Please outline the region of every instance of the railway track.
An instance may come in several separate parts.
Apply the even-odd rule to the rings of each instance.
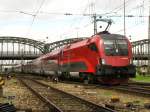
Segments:
[[[131,85],[121,85],[114,87],[110,87],[116,90],[124,91],[129,92],[135,93],[139,95],[146,96],[150,96],[150,86],[146,86],[142,85],[143,86],[137,85],[133,85],[129,84]]]
[[[97,105],[91,102],[85,100],[73,95],[57,89],[49,86],[49,85],[44,84],[34,80],[28,79],[20,79],[23,84],[28,88],[37,96],[43,101],[46,103],[49,108],[50,111],[55,112],[117,112],[108,108],[106,108],[102,106]]]
[[[78,82],[63,81],[62,83],[67,83],[72,84],[70,83],[75,84],[79,84],[85,86],[89,86],[93,87],[93,86],[97,88],[109,89],[113,89],[114,90],[126,92],[130,93],[134,93],[135,94],[136,92],[136,95],[144,96],[149,97],[150,95],[150,83],[130,83],[121,85],[113,86],[108,86],[96,84],[86,84]]]
[[[144,82],[131,82],[127,84],[130,85],[137,85],[146,86],[150,86],[150,83],[146,82],[148,83]]]

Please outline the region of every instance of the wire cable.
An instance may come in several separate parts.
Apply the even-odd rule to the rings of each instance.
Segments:
[[[38,9],[35,14],[32,14],[33,18],[30,25],[28,30],[27,31],[26,37],[27,36],[28,36],[30,32],[36,18],[39,12],[43,5],[45,1],[46,0],[42,0],[42,1]],[[28,12],[28,14],[29,14],[29,13]]]

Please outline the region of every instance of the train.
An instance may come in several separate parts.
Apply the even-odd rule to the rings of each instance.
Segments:
[[[128,38],[122,35],[118,34],[112,34],[106,31],[102,32],[100,32],[95,35],[92,36],[81,41],[70,44],[67,45],[59,49],[53,51],[49,53],[43,55],[36,59],[26,63],[27,64],[19,65],[15,66],[13,69],[17,72],[31,73],[51,75],[56,75],[62,80],[66,78],[77,77],[79,80],[84,81],[88,81],[89,83],[98,82],[102,84],[107,84],[111,85],[124,83],[128,82],[129,78],[131,78],[135,77],[136,72],[136,68],[133,64],[132,57],[132,47],[130,42]]]

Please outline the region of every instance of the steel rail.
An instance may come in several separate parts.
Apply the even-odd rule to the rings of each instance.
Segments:
[[[150,86],[148,86],[147,82],[144,86],[144,83],[141,83],[141,85],[138,84],[136,87],[136,85],[134,86],[131,84],[128,85],[128,84],[114,86],[110,86],[95,84],[86,84],[78,82],[63,81],[62,83],[75,84],[79,84],[85,86],[94,86],[98,88],[101,88],[109,90],[114,90],[128,92],[133,93],[137,93],[135,94],[142,96],[140,95],[144,96],[148,96],[149,98],[150,94]]]
[[[25,84],[25,80],[24,82],[21,78],[19,78],[20,82],[24,85],[34,94],[41,100],[46,103],[46,104],[52,112],[64,112],[60,109],[54,104],[49,100],[44,97],[37,92],[30,86],[26,83]]]
[[[46,87],[49,87],[54,90],[67,95],[73,98],[80,100],[82,102],[83,102],[88,105],[91,106],[91,105],[99,109],[99,110],[95,112],[117,112],[115,110],[109,109],[109,108],[98,105],[90,101],[88,101],[86,100],[71,94],[61,90],[55,88],[48,85],[35,80],[32,81],[36,81],[34,82],[38,83]]]
[[[119,85],[121,86],[113,87],[113,89],[120,90],[127,91],[139,94],[145,96],[143,95],[150,96],[150,88],[146,87],[148,86],[144,87],[140,86],[136,85],[137,86],[133,85],[128,85],[130,86],[126,85]]]
[[[95,104],[94,103],[81,98],[76,96],[63,91],[52,87],[48,85],[37,81],[32,79],[26,79],[32,81],[38,84],[47,88],[51,88],[49,89],[60,93],[61,94],[63,94],[69,97],[73,100],[74,99],[82,103],[83,104],[87,105],[87,106],[94,111],[91,112],[117,112],[114,110],[110,109],[106,107],[105,107]],[[42,97],[42,100],[44,96],[39,96]],[[44,99],[46,99],[45,97]],[[54,103],[53,105],[55,105]]]
[[[130,85],[141,85],[146,86],[150,86],[150,83],[146,82],[131,82],[127,84]]]

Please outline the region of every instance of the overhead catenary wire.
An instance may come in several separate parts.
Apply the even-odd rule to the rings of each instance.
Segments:
[[[27,34],[26,34],[28,37],[28,33],[29,34],[33,24],[39,12],[43,5],[45,1],[46,0],[42,0],[42,1],[39,7],[35,13],[35,14],[28,13],[22,12],[20,13],[28,14],[33,16],[33,18],[30,25],[28,31],[27,29]]]
[[[74,19],[77,20],[75,19],[79,20],[78,23],[79,26],[83,19],[83,16],[89,16],[91,19],[91,15],[93,15],[91,11],[95,9],[91,6],[95,4],[92,0],[92,3],[90,0],[86,1],[88,2],[84,9],[82,14],[78,14],[66,13],[62,14],[68,16],[74,15],[79,16],[81,17],[77,19],[77,18]],[[77,31],[77,38],[79,34],[78,35],[78,30],[82,28],[78,26],[75,27],[71,30]],[[78,22],[76,22],[75,21],[69,26],[72,27],[73,27],[74,24]],[[88,26],[87,25],[89,26],[89,24],[87,24],[83,26],[84,28]],[[86,11],[88,10],[88,12],[86,15]],[[66,35],[66,33],[63,33],[63,35]],[[92,22],[89,23],[92,24]],[[70,32],[69,30],[68,32]]]
[[[142,25],[140,24],[140,23],[133,26],[128,27],[127,29],[129,30],[135,28],[137,26]],[[125,30],[123,29],[125,28],[121,29],[117,31],[113,32],[115,33],[122,32]]]
[[[28,30],[30,31],[27,32],[27,36],[29,34],[32,27],[34,23],[37,16],[37,15],[39,16],[41,14],[53,14],[57,15],[72,16],[86,16],[90,17],[94,15],[93,14],[89,12],[88,13],[84,12],[82,13],[78,13],[64,12],[65,13],[61,12],[46,12],[38,10],[37,9],[36,13],[34,12],[18,11],[13,10],[15,11],[13,11],[9,10],[8,13],[11,12],[17,12],[27,14],[33,16],[33,18],[32,18],[30,26]],[[118,5],[120,6],[115,8],[110,11],[109,11],[102,13],[97,13],[98,16],[106,16],[110,18],[119,18],[123,19],[120,17],[123,17],[123,15],[115,13],[122,10],[123,6],[122,2],[121,5]],[[127,18],[131,18],[136,17],[140,18],[149,17],[146,15],[142,15],[130,14],[126,14],[125,17]],[[134,0],[125,0],[126,6],[132,1]],[[7,13],[7,11],[2,10],[2,11]],[[39,10],[41,6],[42,8],[42,6],[41,4],[39,8]],[[42,2],[40,3],[42,4]]]
[[[145,7],[144,2],[143,0],[142,4],[135,6],[137,7],[135,7],[131,9],[136,10],[136,15],[128,14],[130,15],[125,15],[126,19],[127,17],[131,18],[134,18],[134,22],[135,22],[137,23],[133,26],[127,27],[126,29],[128,30],[140,24],[144,24],[145,23],[144,18],[145,20],[148,16],[149,15],[144,15],[144,9],[145,9],[144,5]],[[122,29],[121,29],[116,32],[121,32],[124,30]],[[142,20],[139,19],[142,18]],[[121,17],[121,16],[120,15],[120,17]],[[129,19],[128,18],[128,20],[129,20]],[[130,21],[131,21],[131,20],[130,19]],[[128,23],[128,22],[127,21],[127,23]]]

